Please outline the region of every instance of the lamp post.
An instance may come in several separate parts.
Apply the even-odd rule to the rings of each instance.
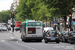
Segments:
[[[70,26],[69,24],[70,31],[73,31],[72,26],[72,16],[73,8],[72,10],[73,6],[74,5],[71,5],[71,9],[69,10],[71,14],[70,13],[69,18]]]

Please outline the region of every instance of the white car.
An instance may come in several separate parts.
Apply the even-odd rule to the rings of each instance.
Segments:
[[[2,27],[0,27],[0,32],[2,29]]]
[[[7,31],[7,27],[2,27],[3,32],[4,31]]]
[[[54,30],[54,28],[52,27],[44,27],[44,30],[42,31],[46,31],[45,32],[49,30],[50,32],[50,30]]]
[[[0,27],[0,31],[7,31],[7,27]]]

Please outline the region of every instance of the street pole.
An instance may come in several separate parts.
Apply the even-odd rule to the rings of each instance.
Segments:
[[[27,16],[23,16],[23,20],[25,21],[25,17]]]
[[[50,22],[50,28],[51,26],[51,20]]]
[[[12,30],[12,34],[11,32],[12,36],[11,38],[14,38],[14,30],[15,24],[14,26],[15,21],[14,17],[14,13],[13,12],[11,16],[12,22],[12,26],[11,24]]]
[[[47,26],[47,16],[46,18],[46,28]]]
[[[51,26],[51,17],[49,17],[50,23],[50,28]]]
[[[14,20],[12,17],[12,25],[14,25]],[[12,31],[14,34],[14,26],[12,27]]]
[[[55,26],[55,31],[56,29],[56,24]],[[55,20],[56,22],[56,18],[55,16]]]
[[[72,10],[70,11],[71,13],[69,16],[69,18],[70,26],[69,24],[70,30],[71,31],[73,31],[72,24]],[[73,7],[72,5],[71,10]]]

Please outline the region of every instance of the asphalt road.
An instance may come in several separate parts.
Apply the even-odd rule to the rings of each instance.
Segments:
[[[20,37],[21,33],[15,31],[14,34],[15,39],[14,40],[10,38],[12,37],[11,32],[12,31],[9,32],[0,32],[0,50],[75,50],[75,44],[64,43],[60,42],[58,45],[56,42],[50,42],[46,44],[46,42],[45,44],[43,39],[42,42],[25,42],[21,41]]]

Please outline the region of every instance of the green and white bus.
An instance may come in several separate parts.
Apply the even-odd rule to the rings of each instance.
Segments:
[[[28,21],[30,22],[25,22],[21,23],[21,34],[22,32],[21,37],[22,41],[23,41],[36,40],[41,42],[43,38],[43,25],[41,21]]]

